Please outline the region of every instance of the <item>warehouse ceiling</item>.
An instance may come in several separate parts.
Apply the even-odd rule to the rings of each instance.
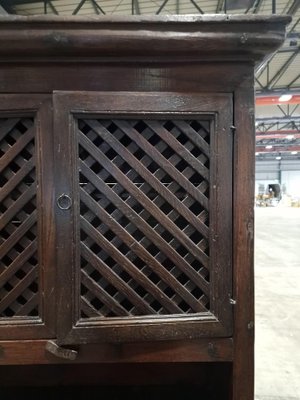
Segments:
[[[146,0],[0,0],[0,13],[5,14],[33,15],[42,14],[77,15],[114,14],[122,15],[137,14],[199,14],[210,13],[259,14],[267,15],[272,14],[290,14],[293,18],[287,30],[287,37],[283,46],[277,53],[264,61],[261,65],[257,66],[255,82],[257,96],[256,101],[256,155],[259,160],[300,160],[300,0]]]

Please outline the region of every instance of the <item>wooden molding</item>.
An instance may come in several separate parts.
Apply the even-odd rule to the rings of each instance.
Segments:
[[[56,357],[46,350],[47,340],[34,340],[0,341],[0,365],[18,365],[76,363],[76,364],[87,363],[112,363],[119,362],[123,363],[184,362],[215,362],[232,361],[233,357],[233,340],[229,338],[222,338],[218,339],[208,339],[184,341],[126,343],[115,345],[111,344],[95,345],[82,345],[77,347],[78,357],[72,361]]]
[[[139,16],[123,17],[62,17],[46,16],[30,17],[16,16],[0,17],[0,61],[7,61],[11,59],[22,61],[27,57],[33,57],[39,60],[70,60],[74,59],[86,61],[104,59],[133,61],[137,59],[174,59],[183,60],[190,59],[222,62],[231,60],[252,61],[259,61],[267,54],[276,50],[282,43],[285,37],[284,28],[291,20],[291,16],[200,15],[195,16],[175,16],[143,17]]]

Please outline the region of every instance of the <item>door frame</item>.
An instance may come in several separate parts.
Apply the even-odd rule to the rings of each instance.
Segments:
[[[57,284],[58,295],[57,314],[57,325],[58,343],[63,344],[71,344],[107,342],[124,342],[150,340],[164,340],[206,337],[227,337],[232,335],[232,318],[233,310],[231,301],[232,293],[232,153],[233,141],[231,128],[233,120],[232,93],[218,93],[188,94],[184,93],[90,92],[58,92],[53,94],[54,114],[54,123],[56,182],[56,199],[63,194],[71,198],[72,206],[67,210],[62,210],[55,206],[57,241],[57,265],[59,273]],[[96,318],[85,321],[79,319],[78,271],[79,259],[79,230],[78,226],[79,204],[77,177],[75,173],[77,165],[77,141],[75,137],[76,117],[103,116],[109,117],[151,116],[160,117],[182,115],[210,116],[214,122],[213,144],[211,142],[211,157],[218,161],[211,166],[210,197],[215,205],[210,226],[210,247],[212,248],[211,263],[214,267],[211,273],[211,312],[187,315],[134,317],[126,318]]]
[[[54,338],[56,334],[55,299],[55,237],[53,205],[54,193],[53,154],[52,100],[52,96],[41,94],[2,94],[0,97],[0,118],[26,117],[26,116],[34,118],[35,140],[35,162],[37,186],[36,190],[37,212],[37,231],[39,270],[39,316],[35,317],[27,316],[0,318],[0,339],[27,339]]]

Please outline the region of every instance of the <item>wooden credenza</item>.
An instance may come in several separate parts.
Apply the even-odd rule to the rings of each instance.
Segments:
[[[254,119],[253,78],[254,64],[281,45],[289,17],[218,16],[104,18],[0,17],[0,212],[0,359],[1,385],[167,385],[181,384],[196,388],[199,399],[253,400],[253,243]]]

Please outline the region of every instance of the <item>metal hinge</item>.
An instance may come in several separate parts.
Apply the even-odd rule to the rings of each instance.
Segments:
[[[236,305],[237,301],[236,303],[236,300],[235,300],[231,298],[230,297],[229,302],[231,305]]]
[[[61,358],[73,361],[74,360],[77,358],[78,354],[79,353],[75,350],[65,348],[60,346],[54,341],[51,340],[46,343],[46,350],[55,356]]]

